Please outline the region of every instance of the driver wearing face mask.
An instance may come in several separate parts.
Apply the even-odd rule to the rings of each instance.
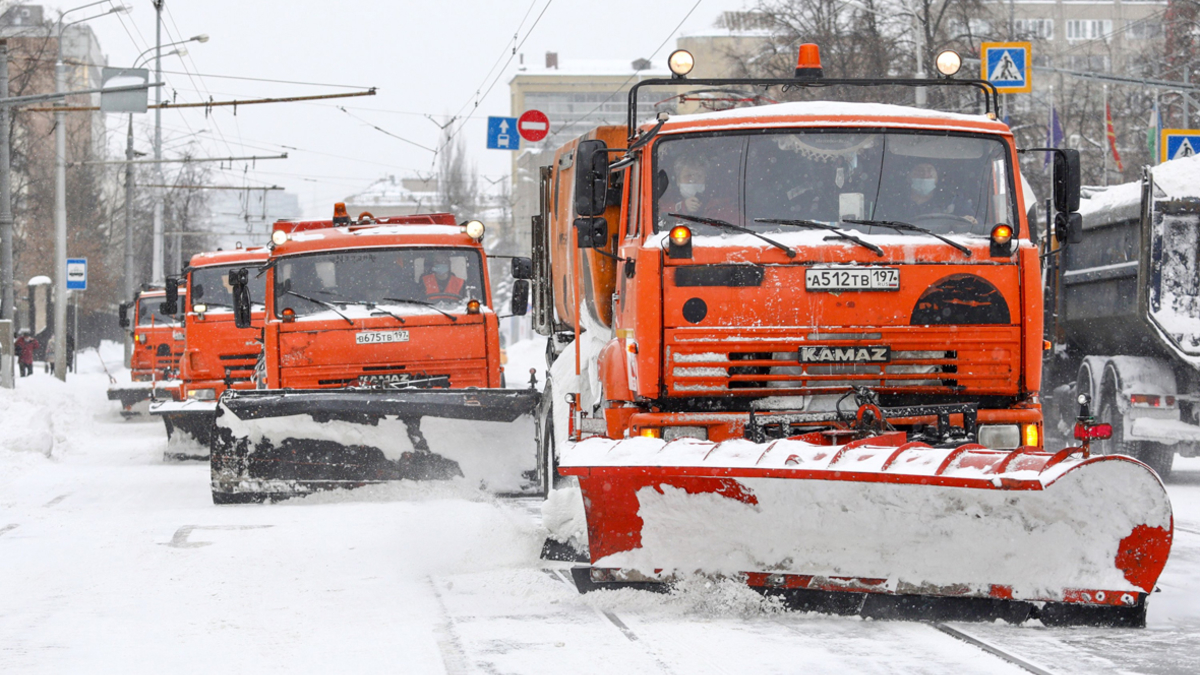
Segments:
[[[708,165],[702,161],[692,158],[683,158],[677,162],[673,178],[677,191],[676,198],[664,199],[661,208],[663,213],[675,213],[729,220],[737,214],[729,200],[714,196],[714,186],[710,184]]]
[[[433,256],[431,272],[422,276],[421,278],[427,301],[434,302],[457,301],[463,297],[465,280],[454,275],[450,269],[450,257],[442,252]]]

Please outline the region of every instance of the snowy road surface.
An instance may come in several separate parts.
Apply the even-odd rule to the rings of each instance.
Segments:
[[[163,464],[165,435],[160,421],[123,421],[103,393],[107,380],[91,354],[67,388],[43,373],[20,381],[16,392],[0,390],[0,673],[183,672],[626,673],[1016,673],[1031,672],[926,624],[780,613],[741,586],[694,581],[669,597],[625,590],[579,596],[561,571],[537,558],[543,536],[537,502],[495,500],[458,485],[394,485],[263,506],[214,507],[210,502],[206,464]],[[958,623],[954,627],[1050,673],[1200,673],[1200,460],[1180,460],[1178,476],[1170,488],[1177,519],[1177,541],[1144,630],[1058,629]]]

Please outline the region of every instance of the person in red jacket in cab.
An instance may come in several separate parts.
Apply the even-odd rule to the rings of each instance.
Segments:
[[[421,277],[422,283],[426,298],[430,302],[453,302],[461,299],[463,295],[465,280],[451,273],[450,256],[444,253],[435,253],[432,259],[431,271]]]

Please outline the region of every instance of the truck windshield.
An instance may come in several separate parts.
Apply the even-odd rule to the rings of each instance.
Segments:
[[[987,236],[996,223],[1017,224],[1007,147],[999,138],[961,134],[886,131],[858,133],[835,130],[782,130],[769,133],[690,136],[659,141],[654,157],[655,231],[664,231],[683,221],[668,214],[675,213],[714,218],[764,232],[795,230],[784,226],[755,222],[756,218],[820,221],[868,233],[893,233],[879,226],[845,223],[846,219],[896,221],[920,226],[940,234],[973,234]],[[688,223],[699,234],[716,234],[717,229]]]
[[[265,300],[265,275],[259,276],[260,268],[256,266],[240,265],[199,267],[191,271],[191,299],[193,303],[207,305],[207,311],[220,310],[232,310],[233,305],[232,290],[228,277],[229,271],[244,268],[249,270],[248,284],[252,305],[261,308]]]
[[[159,295],[140,298],[137,304],[138,317],[137,326],[171,326],[180,325],[176,316],[160,313],[160,306],[165,300],[165,296]],[[186,303],[186,296],[180,292],[180,303]]]
[[[274,268],[274,311],[278,317],[285,308],[290,308],[300,317],[331,311],[326,302],[340,307],[363,306],[386,306],[393,313],[425,313],[434,311],[418,303],[432,303],[445,310],[464,306],[468,299],[484,300],[480,254],[476,249],[444,247],[440,248],[408,248],[366,249],[294,256],[282,259]]]

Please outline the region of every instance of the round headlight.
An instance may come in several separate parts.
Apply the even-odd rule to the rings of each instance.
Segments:
[[[961,69],[962,61],[961,57],[955,50],[944,50],[938,54],[935,61],[936,67],[939,73],[946,77],[950,77],[956,74]]]
[[[695,64],[694,57],[688,50],[678,49],[671,54],[668,60],[669,68],[674,75],[678,77],[684,77],[692,71]]]
[[[282,230],[275,230],[271,236],[272,242],[276,245],[282,245],[288,241],[288,235],[286,231]]]
[[[485,231],[485,227],[483,223],[477,220],[472,220],[464,224],[464,230],[467,235],[473,239],[480,240],[483,236]]]

